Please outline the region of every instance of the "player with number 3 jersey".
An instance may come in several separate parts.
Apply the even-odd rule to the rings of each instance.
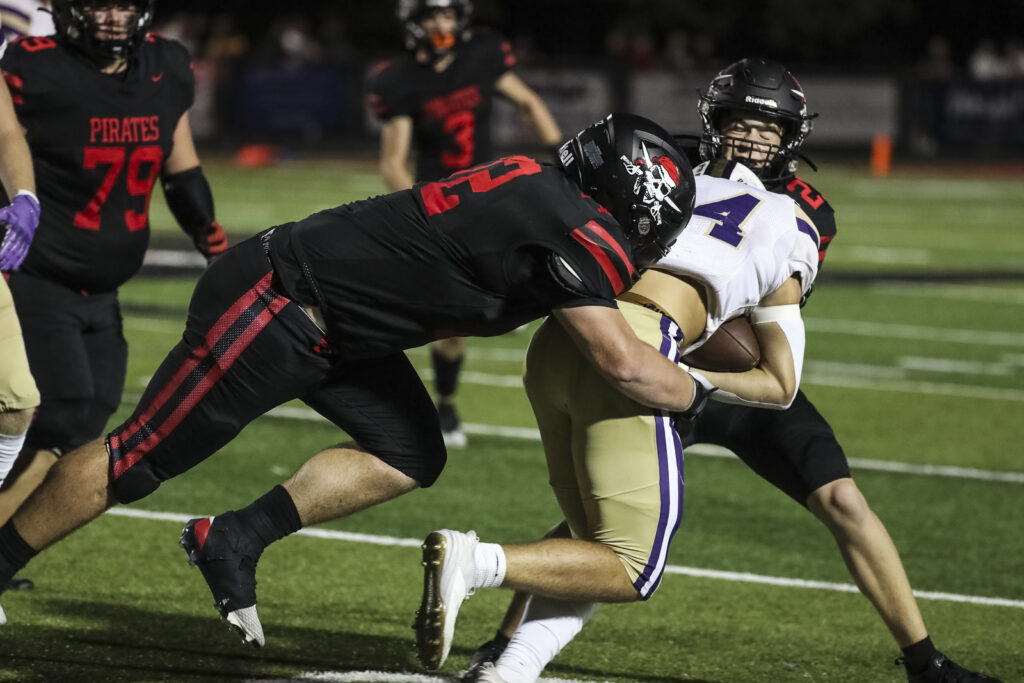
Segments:
[[[415,177],[417,181],[436,179],[492,159],[491,118],[496,94],[514,104],[545,146],[556,146],[562,138],[558,127],[542,99],[514,73],[515,58],[508,41],[491,32],[469,29],[473,4],[467,0],[397,0],[397,16],[403,28],[406,52],[373,68],[367,82],[367,103],[381,122],[381,173],[390,190],[406,189],[414,183],[407,168],[410,152],[415,156]],[[455,407],[454,400],[464,356],[464,341],[457,335],[431,344],[431,358],[444,439],[449,448],[467,445]]]

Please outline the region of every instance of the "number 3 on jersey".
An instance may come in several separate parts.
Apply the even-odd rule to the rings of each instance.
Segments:
[[[724,199],[695,206],[694,214],[711,219],[715,224],[706,234],[737,248],[745,237],[742,226],[762,201],[753,195],[744,193]]]
[[[101,226],[100,212],[116,183],[125,164],[126,150],[122,147],[86,147],[84,150],[83,169],[94,169],[101,165],[109,165],[104,178],[97,191],[84,210],[76,212],[74,218],[74,226],[89,230],[99,230]],[[125,223],[129,231],[137,231],[145,228],[148,218],[148,212],[152,189],[161,168],[163,153],[159,146],[144,146],[135,148],[128,159],[128,168],[125,181],[128,193],[133,196],[145,196],[143,212],[139,213],[127,209],[124,214]],[[148,172],[140,178],[140,170],[143,163],[151,163]]]

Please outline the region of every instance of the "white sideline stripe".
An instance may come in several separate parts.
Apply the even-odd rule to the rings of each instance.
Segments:
[[[725,571],[673,565],[666,565],[664,572],[702,578],[788,587],[820,589],[841,592],[856,593],[859,589],[853,584],[838,583],[762,575],[750,573]],[[329,540],[336,540],[385,546],[410,547],[418,548],[422,544],[422,539],[402,538],[314,528],[299,530],[296,534]],[[944,592],[922,591],[915,590],[914,595],[921,599],[957,602],[1024,609],[1024,600],[964,595]],[[185,523],[189,520],[200,515],[187,515],[178,513],[158,512],[120,507],[115,507],[106,512],[111,515],[139,519]]]
[[[158,249],[148,249],[144,256],[144,265],[179,267],[204,267],[206,264],[206,259],[200,254],[194,251]]]
[[[676,566],[669,566],[664,570],[668,573],[704,578],[778,586],[817,589],[851,593],[858,593],[859,589],[853,584],[828,582],[767,576],[743,572],[735,572]],[[1024,600],[1016,600],[964,595],[941,592],[913,590],[915,598],[957,602],[1024,609]]]
[[[867,470],[905,473],[910,474],[1024,484],[1024,472],[998,471],[952,466],[927,465],[859,458],[848,458],[849,464],[855,468]],[[469,434],[504,437],[536,441],[540,440],[539,431],[535,428],[510,427],[468,423],[462,423],[463,431]],[[326,421],[323,417],[308,408],[289,406],[281,406],[268,412],[267,416],[284,419],[294,419],[312,421]],[[698,444],[686,450],[686,455],[732,458],[736,457],[731,451],[714,445]]]

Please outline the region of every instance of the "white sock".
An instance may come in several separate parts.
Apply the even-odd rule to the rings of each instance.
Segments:
[[[504,551],[500,544],[479,542],[475,550],[475,561],[476,569],[474,579],[474,586],[478,588],[485,588],[500,587],[504,580],[506,572],[506,559]]]
[[[0,433],[0,484],[2,484],[13,466],[23,446],[26,436],[26,432],[16,436],[12,436]]]
[[[497,672],[508,683],[534,683],[547,665],[580,631],[593,614],[597,607],[597,603],[575,602],[532,596],[524,617],[505,650],[496,663]]]

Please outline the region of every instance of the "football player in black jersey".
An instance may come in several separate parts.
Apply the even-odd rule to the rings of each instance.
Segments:
[[[415,152],[415,181],[423,181],[442,177],[492,158],[490,122],[495,94],[517,105],[544,145],[555,147],[561,140],[561,132],[541,98],[512,71],[516,61],[508,42],[493,33],[468,29],[472,8],[470,0],[399,0],[397,14],[403,29],[407,53],[375,66],[367,84],[367,99],[373,111],[382,122],[380,167],[383,178],[391,191],[410,188],[414,183],[407,167],[411,150]],[[466,441],[453,401],[464,356],[464,340],[458,336],[432,343],[431,354],[438,405],[446,446],[463,447]]]
[[[694,179],[682,149],[661,127],[638,116],[615,114],[587,129],[582,160],[567,142],[555,167],[524,156],[507,157],[405,190],[332,209],[263,232],[225,253],[207,269],[195,288],[183,337],[156,371],[131,417],[108,434],[64,457],[0,532],[0,587],[36,553],[115,504],[137,500],[220,449],[250,421],[287,400],[300,398],[351,436],[356,443],[327,449],[310,458],[291,478],[244,509],[188,522],[180,541],[214,593],[216,608],[250,642],[261,646],[265,637],[256,611],[255,566],[266,545],[303,527],[344,516],[434,482],[447,459],[437,411],[403,351],[445,336],[494,336],[551,313],[611,384],[641,404],[679,413],[703,402],[706,392],[690,375],[637,337],[617,307],[614,298],[632,285],[642,269],[663,256],[693,211]]]
[[[830,426],[800,389],[790,408],[781,411],[709,401],[684,439],[684,448],[700,442],[727,447],[764,478],[815,514],[833,535],[855,583],[874,606],[902,650],[909,683],[997,683],[995,679],[965,670],[936,649],[930,640],[901,561],[892,540],[851,477],[846,457]],[[781,63],[761,58],[746,58],[727,67],[714,77],[697,107],[704,128],[699,147],[700,158],[711,165],[739,161],[754,171],[768,190],[792,197],[813,221],[820,235],[819,271],[836,230],[834,212],[821,194],[796,174],[801,146],[811,131],[816,114],[809,113],[801,85]],[[464,681],[483,681],[483,664],[498,659],[522,616],[526,596],[517,593],[495,638],[478,648]]]
[[[43,399],[29,432],[19,466],[24,470],[11,488],[0,494],[0,520],[6,519],[40,480],[56,457],[102,435],[107,420],[119,405],[126,372],[127,353],[116,290],[140,268],[149,239],[148,209],[153,185],[161,180],[170,211],[208,260],[226,248],[225,233],[214,220],[213,200],[190,135],[188,112],[194,98],[189,56],[180,44],[147,33],[153,14],[153,0],[54,0],[52,7],[57,32],[52,36],[24,36],[10,44],[1,64],[32,153],[43,216],[26,259],[10,277],[10,286],[25,337],[30,366]]]

